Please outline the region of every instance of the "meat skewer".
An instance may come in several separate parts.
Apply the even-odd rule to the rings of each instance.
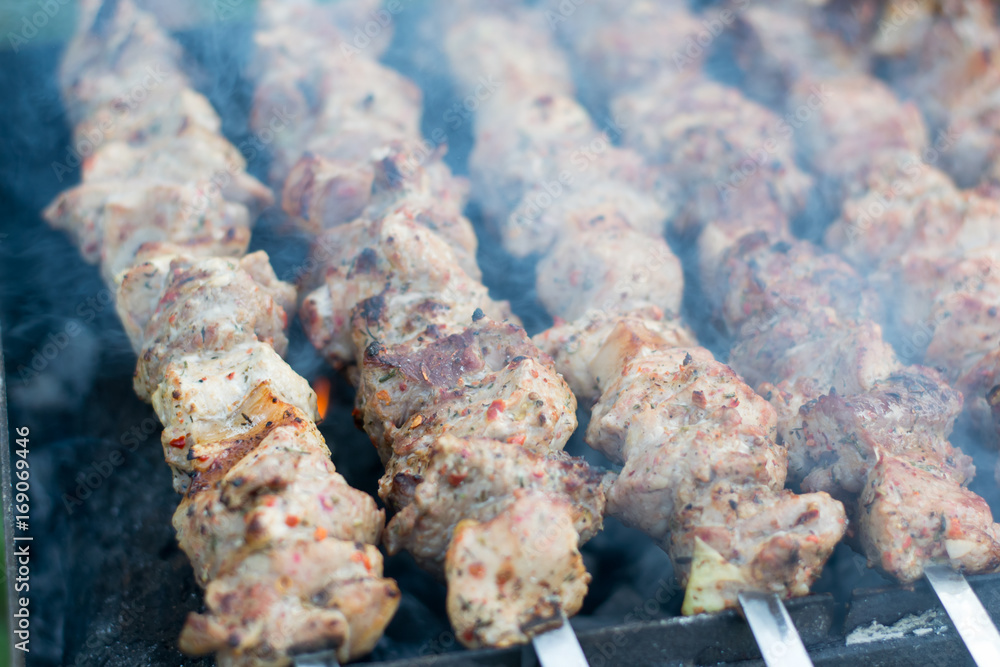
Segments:
[[[706,218],[700,239],[702,279],[717,287],[725,321],[740,340],[731,357],[733,365],[770,397],[779,414],[779,430],[789,451],[793,478],[804,478],[803,489],[828,489],[852,506],[852,494],[862,491],[859,510],[861,541],[870,561],[904,581],[918,577],[931,560],[947,557],[953,566],[972,571],[992,571],[996,566],[996,527],[985,501],[964,489],[972,469],[963,469],[968,459],[957,454],[945,438],[958,411],[941,379],[923,368],[892,375],[898,363],[872,320],[878,317],[871,293],[859,292],[857,276],[800,242],[788,243],[787,217],[781,215],[780,199],[763,210],[773,212],[761,223],[739,211],[724,212],[724,218]],[[642,89],[626,90],[611,106],[642,111],[623,120],[633,130],[625,134],[625,143],[667,163],[684,165],[683,157],[703,150],[700,124],[718,131],[701,116],[687,126],[662,128],[669,108],[642,107]],[[854,75],[832,80],[843,92],[875,93],[879,103],[866,106],[855,100],[845,110],[876,109],[869,122],[874,145],[890,148],[921,141],[900,118],[919,124],[919,115],[887,112],[884,105],[892,96]],[[835,194],[850,182],[851,161],[870,153],[849,149],[860,144],[852,133],[859,120],[824,118],[824,125],[857,143],[819,143],[822,150],[811,151],[830,168],[823,173]],[[734,126],[719,143],[724,147],[719,166],[736,172],[745,158],[740,148],[751,151],[762,148],[773,155],[778,145],[765,135],[749,143],[745,139],[746,123]],[[927,407],[932,418],[917,430],[921,437],[898,438],[896,420],[909,414],[921,396],[938,396]],[[804,110],[805,119],[828,112],[821,96],[813,106],[801,91],[816,92],[816,82],[795,84],[798,104],[790,103],[784,122]],[[952,500],[939,515],[937,504],[900,507],[898,488],[933,488],[936,499]],[[754,43],[776,48],[779,63],[804,63],[801,53],[781,54],[779,46],[808,42],[757,38]],[[860,415],[883,416],[887,430],[878,432],[896,434],[885,443],[867,433]],[[666,74],[644,86],[662,93],[677,85],[677,76]],[[585,53],[593,41],[585,30],[571,33],[576,51]],[[943,540],[947,531],[933,531],[932,526],[965,525]],[[727,271],[715,276],[718,258],[728,256]],[[741,196],[749,183],[727,192],[723,200]],[[740,236],[765,231],[741,247]],[[903,558],[893,558],[893,550],[903,549]],[[694,96],[695,92],[678,91],[678,96]],[[664,11],[660,19],[677,20]],[[782,380],[777,387],[761,383]],[[926,461],[938,461],[925,471]]]
[[[325,5],[310,2],[262,3],[257,35],[259,70],[255,117],[265,116],[268,101],[311,88],[319,94],[298,100],[310,129],[282,142],[275,179],[284,179],[282,205],[300,227],[317,236],[300,311],[308,336],[333,366],[345,369],[358,386],[356,415],[387,466],[379,494],[397,512],[384,531],[390,554],[407,548],[424,568],[446,579],[447,611],[459,641],[470,647],[515,645],[560,625],[580,608],[589,580],[578,547],[600,529],[604,505],[603,474],[560,451],[576,426],[574,397],[547,356],[533,345],[505,303],[493,301],[479,279],[472,225],[462,215],[466,187],[440,160],[441,150],[427,150],[419,132],[420,96],[414,85],[362,53],[345,62],[335,50],[311,47],[333,39]],[[297,57],[299,48],[309,53],[309,60]]]
[[[932,164],[942,159],[946,164],[955,138],[942,131],[932,146],[927,142],[923,124],[912,105],[900,105],[882,84],[863,74],[829,79],[831,100],[801,132],[806,156],[820,177],[833,184],[831,208],[842,209],[840,218],[827,230],[826,241],[863,273],[875,269],[869,276],[885,293],[893,295],[890,331],[906,357],[947,369],[945,379],[965,394],[965,419],[995,442],[987,393],[998,375],[990,356],[995,353],[989,330],[992,261],[987,219],[995,214],[995,204],[971,194],[962,195]],[[912,577],[922,570],[962,633],[963,640],[979,664],[990,664],[1000,657],[1000,636],[964,578],[950,575],[947,566],[909,563]],[[996,527],[983,501],[966,492],[968,507],[980,506],[978,522],[987,539],[971,539],[979,545],[972,549],[964,539],[944,542],[945,552],[952,567],[968,568],[969,562],[955,563],[955,556],[972,556],[972,566],[984,571],[996,568]],[[783,62],[802,62],[802,52],[776,46],[770,55]],[[907,455],[922,457],[928,440],[917,438],[907,444]],[[909,408],[933,413],[922,392],[912,397]],[[940,433],[947,436],[958,408],[944,409],[946,429]],[[967,483],[973,469],[953,476],[952,483]],[[788,26],[806,24],[802,14],[790,17]],[[965,539],[961,529],[948,529],[949,537]],[[951,469],[952,457],[930,468]],[[789,44],[759,36],[754,43]],[[793,94],[787,105],[791,108],[802,99]],[[949,63],[927,77],[933,81]],[[880,30],[878,42],[893,31]],[[934,549],[925,548],[923,556],[933,556]],[[881,431],[881,439],[897,439]],[[934,378],[934,386],[942,386],[941,378]],[[751,70],[759,59],[750,57]],[[947,498],[946,486],[937,490]],[[964,603],[954,605],[957,594]],[[867,315],[878,319],[880,311]],[[766,23],[755,28],[766,31]],[[964,29],[966,37],[976,34]]]
[[[737,606],[740,591],[777,591],[783,596],[804,595],[844,530],[843,507],[823,493],[798,497],[784,490],[785,453],[773,443],[774,412],[729,369],[716,361],[670,313],[679,307],[682,281],[677,260],[661,237],[665,213],[646,167],[635,153],[610,146],[574,98],[567,63],[546,32],[542,12],[510,10],[461,16],[444,28],[446,56],[456,79],[465,86],[484,74],[504,83],[476,117],[476,146],[470,159],[474,191],[483,208],[495,218],[506,246],[518,255],[533,251],[543,255],[538,267],[538,296],[554,316],[570,321],[534,338],[552,356],[581,402],[595,404],[586,441],[625,467],[608,490],[608,512],[652,536],[671,556],[679,579],[686,584],[685,614]],[[600,156],[572,169],[582,146],[602,146]],[[544,189],[554,201],[540,215],[530,216],[529,208]]]
[[[984,0],[903,3],[896,0],[884,1],[880,20],[894,29],[881,31],[871,44],[871,51],[877,56],[890,83],[902,98],[914,101],[922,110],[935,139],[947,145],[939,157],[941,167],[963,188],[981,184],[1000,185],[1000,137],[996,129],[996,99],[1000,86],[996,65],[1000,50],[1000,38],[995,3]]]
[[[269,190],[246,173],[243,158],[218,132],[219,120],[206,100],[191,88],[179,65],[179,47],[162,32],[152,18],[127,1],[95,2],[82,4],[80,26],[66,53],[61,73],[64,97],[79,140],[96,126],[106,133],[82,167],[82,184],[61,194],[44,213],[51,224],[71,232],[88,262],[100,262],[103,275],[116,289],[116,307],[138,356],[134,387],[141,398],[151,402],[164,427],[162,445],[182,499],[172,521],[205,595],[206,612],[190,614],[179,639],[180,648],[193,656],[215,652],[219,665],[290,665],[295,654],[329,647],[343,663],[370,652],[396,610],[400,596],[396,582],[382,577],[382,557],[375,545],[385,518],[370,497],[350,487],[334,468],[314,421],[318,417],[314,391],[279,356],[286,348],[287,313],[295,304],[295,288],[278,280],[263,251],[244,256],[255,211],[271,202]],[[152,70],[162,82],[127,114],[122,95]],[[228,177],[220,187],[214,182],[220,171]]]
[[[935,451],[947,453],[940,467],[950,492],[968,500],[957,505],[975,507],[982,542],[952,563],[970,571],[986,571],[996,568],[994,526],[986,504],[960,486],[972,472],[967,460],[944,440],[957,413],[957,398],[933,372],[917,368],[902,370],[876,323],[879,303],[847,265],[801,241],[788,241],[788,235],[736,217],[713,224],[725,226],[729,233],[715,237],[727,240],[725,270],[710,283],[721,307],[721,315],[731,331],[740,333],[730,360],[754,386],[777,381],[777,388],[765,387],[780,414],[779,430],[788,449],[794,477],[806,477],[805,489],[829,488],[840,496],[861,491],[865,476],[880,489],[879,471],[893,472],[894,462],[885,451],[861,453],[868,459],[849,480],[827,455],[857,462],[858,456],[853,441],[838,443],[838,437],[818,435],[838,422],[842,431],[869,438],[844,421],[869,398],[891,391],[890,404],[912,405],[916,396],[930,397],[934,387],[941,405],[928,405],[927,442]],[[814,168],[821,158],[835,179],[848,175],[847,158],[869,155],[848,149],[865,141],[856,137],[861,123],[821,116],[841,110],[855,120],[862,115],[855,110],[870,108],[860,103],[837,105],[837,93],[830,93],[830,101],[813,110],[809,118],[857,144],[827,141],[820,135],[808,137],[830,151],[810,151]],[[681,139],[669,144],[661,140],[660,108],[627,117],[625,143],[674,165],[696,148],[685,143],[690,137],[701,138],[691,130],[674,135]],[[881,564],[885,570],[906,582],[920,576],[921,565],[945,553],[945,539],[933,536],[912,538],[906,558]],[[916,133],[897,119],[920,118],[897,113],[895,124],[883,119],[893,114],[880,113],[869,122],[870,135],[890,147],[915,141]],[[731,165],[739,164],[742,127],[729,129],[708,119],[699,121],[727,133],[726,142],[732,152],[719,156]],[[863,520],[860,527],[873,564],[885,560],[875,546],[891,536],[871,531],[886,528]],[[803,427],[799,407],[806,402],[817,420],[819,409],[840,406],[835,421],[818,421]],[[627,105],[639,109],[639,90],[626,90],[612,102],[613,110]],[[841,85],[845,91],[868,91],[853,78],[822,82],[830,86]],[[571,35],[584,43],[575,50],[585,50],[589,41],[586,30],[576,30]],[[915,442],[903,442],[902,452],[920,451]],[[794,164],[773,166],[779,173],[794,170]],[[662,11],[662,21],[674,20],[670,11]],[[670,80],[645,85],[651,87],[672,85]],[[922,508],[910,506],[908,512],[923,512]],[[918,477],[931,472],[914,469]],[[830,449],[817,446],[825,441]]]

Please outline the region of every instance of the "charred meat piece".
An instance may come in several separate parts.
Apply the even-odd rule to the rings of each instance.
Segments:
[[[482,318],[464,330],[432,340],[420,340],[389,347],[374,342],[365,350],[357,402],[362,415],[364,427],[385,461],[437,440],[445,433],[458,437],[480,437],[517,444],[528,451],[560,451],[576,427],[576,400],[546,355],[538,350],[520,327]]]
[[[313,343],[336,368],[352,364],[359,351],[355,349],[351,325],[354,309],[362,302],[381,295],[386,291],[432,299],[440,306],[429,306],[416,313],[398,311],[389,314],[383,338],[397,331],[409,331],[405,321],[414,316],[442,325],[450,321],[466,321],[478,307],[499,320],[511,317],[507,303],[492,302],[484,285],[463,270],[453,249],[442,236],[418,222],[420,216],[411,209],[405,207],[373,220],[361,219],[333,228],[319,238],[313,249],[314,277],[306,277],[306,285],[316,284],[304,299],[301,309],[304,326]],[[371,319],[380,321],[383,309],[377,308]]]
[[[391,554],[406,548],[429,571],[441,574],[455,526],[465,520],[488,521],[505,512],[520,498],[535,493],[550,499],[536,501],[539,506],[548,507],[567,500],[570,505],[569,517],[580,542],[586,541],[601,529],[604,508],[603,475],[580,460],[558,451],[532,451],[517,444],[482,438],[461,438],[446,434],[429,446],[408,456],[394,459],[382,481],[380,493],[388,501],[400,509],[386,528],[386,546]],[[479,473],[486,468],[492,472],[487,476]]]
[[[799,413],[793,441],[786,443],[791,457],[809,457],[791,466],[796,472],[809,471],[802,483],[805,489],[826,491],[839,498],[861,492],[873,465],[881,456],[899,454],[921,465],[945,472],[960,485],[972,480],[975,472],[971,459],[947,441],[962,404],[961,397],[930,369],[917,369],[898,373],[876,383],[870,391],[855,395],[825,395],[803,406]]]

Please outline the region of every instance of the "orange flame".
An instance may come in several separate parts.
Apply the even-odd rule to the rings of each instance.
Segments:
[[[325,416],[328,408],[331,385],[330,381],[326,376],[321,376],[316,378],[312,384],[312,387],[317,397],[317,411],[321,421]]]

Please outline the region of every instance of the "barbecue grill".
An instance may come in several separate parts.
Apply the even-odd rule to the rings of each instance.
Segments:
[[[50,33],[17,49],[0,49],[0,81],[7,91],[0,112],[0,196],[4,218],[0,247],[0,311],[8,408],[6,432],[26,425],[31,432],[32,652],[13,656],[31,667],[66,665],[213,665],[213,659],[184,657],[177,648],[177,634],[188,613],[202,610],[202,594],[169,522],[178,501],[158,443],[160,426],[153,411],[133,394],[135,358],[98,268],[84,263],[67,237],[44,224],[38,212],[80,176],[77,164],[62,172],[71,138],[55,79],[64,44]],[[585,563],[594,578],[582,611],[571,622],[590,665],[763,664],[759,648],[745,620],[735,611],[689,617],[679,615],[684,594],[663,551],[640,532],[608,518],[604,531],[582,548]],[[815,665],[975,665],[951,620],[925,581],[902,587],[866,566],[865,559],[841,543],[809,596],[785,602]],[[398,581],[403,594],[399,611],[366,663],[386,665],[527,665],[537,661],[531,647],[470,651],[462,648],[448,625],[444,588],[405,553],[386,560],[386,575]],[[219,112],[226,136],[237,146],[251,135],[247,120],[254,85],[245,75],[252,48],[252,3],[224,2],[192,23],[176,10],[163,14],[198,75],[195,81]],[[352,425],[353,388],[323,362],[296,320],[291,326],[288,362],[312,383],[329,381],[329,406],[321,427],[337,468],[353,486],[375,496],[382,466],[366,435]],[[415,81],[424,92],[424,132],[447,131],[447,165],[464,175],[473,141],[472,122],[440,123],[460,100],[417,33],[423,8],[414,6],[397,15],[394,40],[383,60]],[[469,211],[481,240],[477,259],[493,296],[509,300],[531,335],[553,324],[536,297],[534,262],[508,256],[474,206]],[[682,314],[703,344],[724,361],[732,344],[698,289],[696,249],[690,238],[676,237],[670,243],[683,261],[687,280]],[[270,209],[255,225],[251,250],[266,249],[279,278],[293,280],[305,262],[309,238],[290,227],[279,209]],[[951,440],[974,458],[980,473],[970,488],[1000,509],[1000,492],[990,473],[997,459],[970,431],[958,429]],[[1000,622],[1000,573],[968,577],[994,622]],[[588,411],[579,410],[580,425],[566,450],[600,465],[606,463],[582,442]],[[804,236],[819,238],[817,206],[797,224]],[[263,180],[269,167],[266,152],[249,161],[249,171]],[[712,64],[721,79],[739,81],[722,56]]]

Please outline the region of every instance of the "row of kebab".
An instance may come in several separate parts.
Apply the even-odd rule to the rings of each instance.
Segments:
[[[476,110],[469,180],[454,176],[442,160],[445,148],[421,137],[421,91],[379,60],[389,29],[364,48],[339,48],[381,8],[379,0],[260,0],[254,37],[252,130],[271,139],[270,188],[248,174],[242,154],[221,135],[219,115],[184,75],[182,50],[148,13],[127,0],[87,0],[60,72],[61,88],[76,139],[104,137],[81,166],[81,181],[45,210],[116,289],[118,311],[138,357],[134,388],[163,422],[162,445],[181,499],[173,524],[205,595],[205,610],[188,616],[179,647],[193,656],[215,652],[220,665],[288,665],[297,654],[333,648],[342,663],[371,652],[400,603],[399,586],[383,576],[379,540],[390,555],[404,550],[447,584],[447,612],[459,640],[468,647],[513,645],[553,627],[580,609],[590,581],[579,550],[609,515],[645,532],[671,556],[689,615],[735,607],[740,590],[804,596],[845,534],[872,565],[902,582],[915,581],[932,561],[974,574],[1000,570],[1000,531],[986,502],[967,489],[976,468],[947,438],[959,417],[986,443],[996,443],[1000,416],[1000,204],[1000,148],[998,30],[991,2],[873,1],[713,5],[696,16],[681,2],[441,2],[427,11],[421,35],[459,92],[495,81]],[[378,492],[393,517],[337,474],[319,430],[316,394],[283,360],[289,319],[297,312],[316,349],[357,386],[356,415],[386,467]],[[537,294],[556,325],[530,339],[507,303],[491,299],[476,262],[477,233],[462,212],[471,200],[511,255],[537,258]],[[277,201],[287,216],[315,239],[296,286],[278,279],[265,252],[246,253],[254,218]],[[664,238],[668,231],[695,244],[700,285],[733,343],[727,364],[713,357],[678,315],[685,286],[681,264]],[[722,24],[743,90],[708,77],[704,39]],[[577,402],[592,414],[584,440],[616,465],[611,473],[561,451],[577,426]],[[796,237],[791,226],[819,201],[839,214],[820,245]],[[137,105],[123,99],[151,70],[159,73]],[[889,83],[870,74],[879,61]]]

